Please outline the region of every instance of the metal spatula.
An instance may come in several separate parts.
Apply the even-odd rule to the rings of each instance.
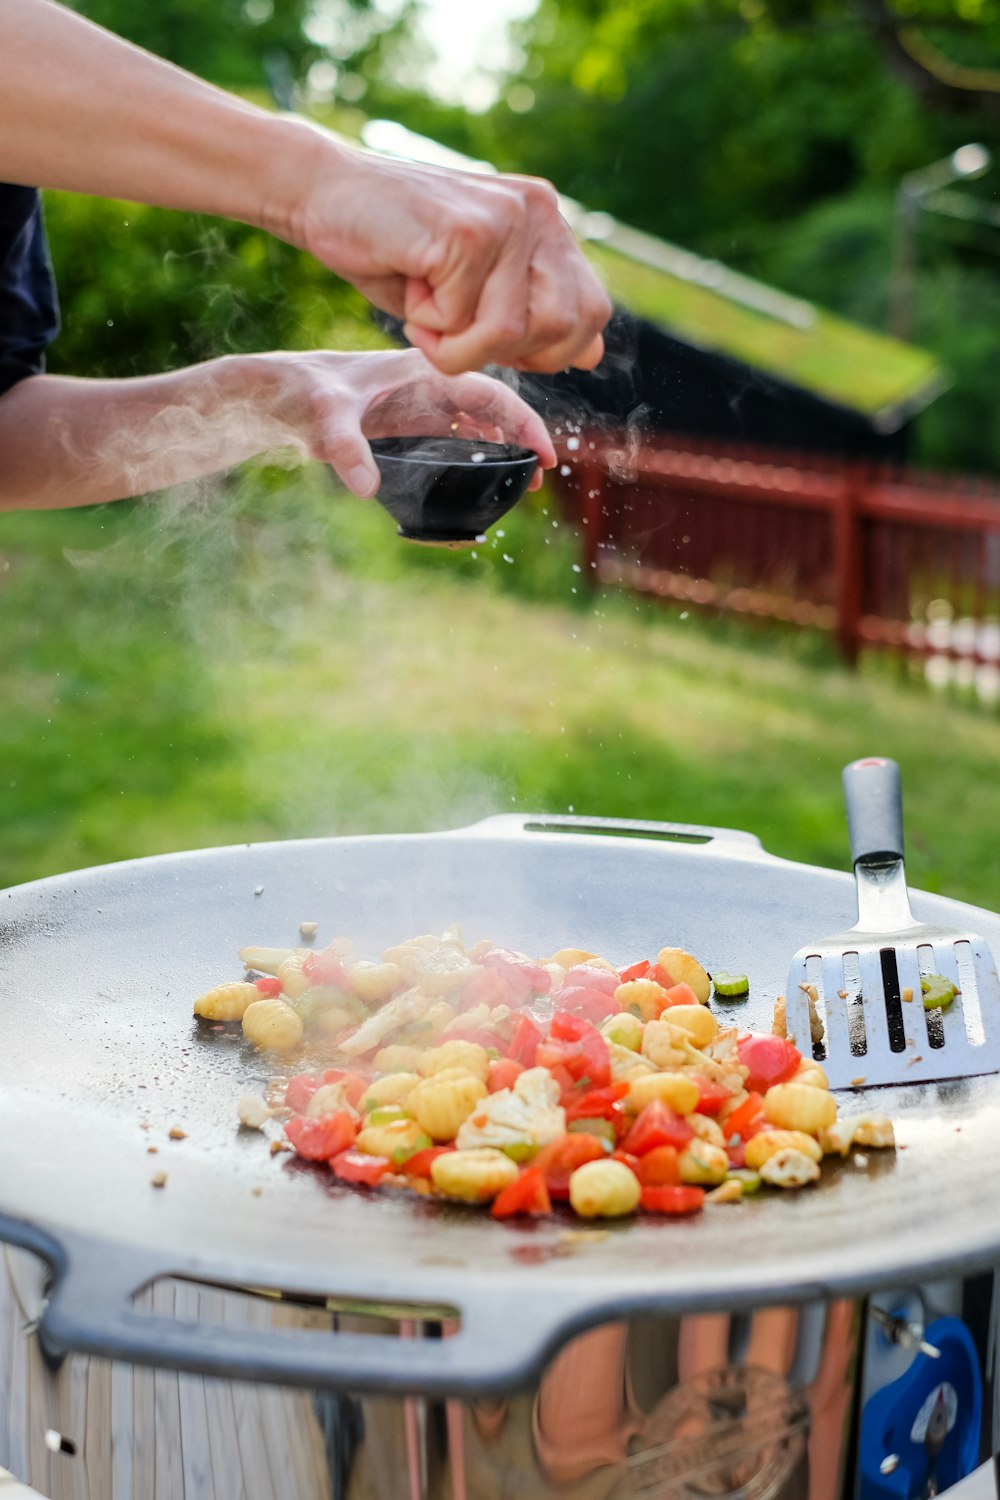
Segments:
[[[814,1043],[811,1050],[825,1068],[832,1088],[948,1079],[1000,1071],[1000,981],[995,960],[984,941],[971,931],[917,923],[909,907],[903,859],[903,823],[899,768],[894,761],[874,758],[857,761],[845,768],[843,780],[858,899],[858,923],[854,928],[798,950],[792,962],[786,989],[787,1034],[807,1057],[810,1052],[810,993],[823,1026],[823,1041]],[[939,974],[956,986],[960,994],[944,1009],[924,1009],[921,978]]]

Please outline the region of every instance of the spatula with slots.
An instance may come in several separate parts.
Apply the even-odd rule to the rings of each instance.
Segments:
[[[909,907],[903,857],[903,819],[899,767],[894,761],[871,757],[846,766],[843,778],[851,850],[857,884],[858,919],[857,926],[800,949],[792,961],[786,988],[786,1031],[803,1053],[821,1060],[832,1088],[938,1081],[1000,1071],[1000,981],[995,960],[985,942],[972,931],[916,922]],[[810,1039],[810,999],[823,1029],[822,1041]]]

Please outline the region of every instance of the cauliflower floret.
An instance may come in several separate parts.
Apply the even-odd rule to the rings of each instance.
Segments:
[[[875,1113],[865,1113],[838,1119],[820,1132],[820,1142],[825,1153],[846,1156],[853,1145],[863,1146],[873,1149],[894,1147],[895,1141],[892,1123],[887,1116]]]
[[[348,1101],[346,1094],[346,1086],[342,1081],[323,1085],[313,1093],[306,1107],[306,1115],[311,1118],[321,1118],[340,1111],[348,1111],[354,1118],[358,1118],[357,1112]]]
[[[626,1046],[613,1042],[608,1043],[609,1048],[612,1078],[614,1082],[625,1081],[638,1076],[656,1071],[654,1064]]]
[[[565,1112],[559,1104],[559,1086],[545,1067],[525,1070],[517,1079],[513,1088],[500,1090],[484,1099],[465,1120],[458,1132],[456,1143],[460,1150],[489,1147],[501,1149],[522,1146],[526,1143],[540,1147],[560,1137],[565,1131]]]
[[[474,967],[466,956],[460,942],[453,934],[444,938],[425,936],[386,950],[382,962],[397,964],[409,983],[418,985],[428,994],[438,998],[457,991],[470,977]]]
[[[820,1166],[802,1152],[791,1148],[785,1148],[769,1158],[760,1169],[760,1177],[771,1185],[783,1188],[799,1188],[817,1180],[820,1176]]]
[[[412,988],[388,1002],[364,1022],[353,1035],[340,1043],[341,1050],[349,1056],[359,1056],[380,1044],[384,1038],[401,1026],[424,1019],[437,1001],[419,988]]]

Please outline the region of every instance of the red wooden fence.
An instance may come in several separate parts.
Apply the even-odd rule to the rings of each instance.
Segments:
[[[639,446],[625,435],[588,434],[586,430],[564,443],[557,485],[564,512],[582,528],[584,573],[596,582],[620,584],[651,595],[833,632],[844,658],[853,663],[865,647],[1000,669],[1000,485],[990,481],[912,470],[893,470],[784,452],[715,446],[662,435]]]

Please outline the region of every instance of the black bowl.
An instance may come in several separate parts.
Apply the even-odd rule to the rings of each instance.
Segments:
[[[522,497],[536,469],[539,457],[528,448],[456,437],[405,437],[376,439],[370,445],[382,478],[376,498],[397,522],[399,535],[413,541],[455,546],[472,545]]]

